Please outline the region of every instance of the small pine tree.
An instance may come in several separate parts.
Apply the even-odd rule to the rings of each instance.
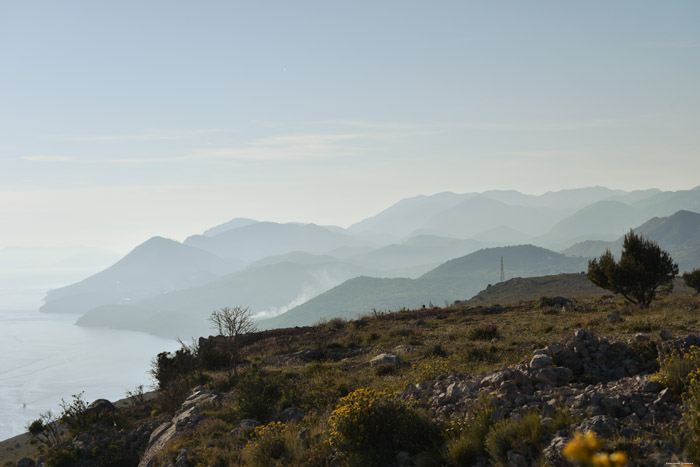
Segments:
[[[696,290],[696,295],[700,294],[700,269],[695,269],[690,272],[685,272],[682,277],[686,285]]]
[[[617,263],[609,249],[600,258],[589,261],[588,277],[595,285],[621,295],[631,302],[646,307],[653,301],[658,292],[670,292],[673,287],[673,279],[678,273],[678,266],[667,252],[662,250],[657,243],[647,239],[630,231],[624,238],[622,256]]]

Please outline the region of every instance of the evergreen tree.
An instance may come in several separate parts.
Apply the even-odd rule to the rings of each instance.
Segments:
[[[600,287],[622,295],[629,301],[646,307],[655,299],[657,292],[666,293],[672,291],[674,278],[678,273],[678,266],[667,252],[662,250],[656,242],[647,239],[630,231],[624,238],[622,256],[617,263],[609,249],[600,258],[589,261],[588,276],[592,283]]]

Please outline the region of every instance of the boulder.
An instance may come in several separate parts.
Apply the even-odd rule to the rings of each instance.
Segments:
[[[609,438],[620,428],[620,422],[616,419],[608,415],[597,415],[582,421],[576,428],[580,432],[585,433],[588,431],[593,431],[599,436],[605,438]]]
[[[288,423],[301,420],[306,415],[304,411],[298,408],[294,407],[288,407],[273,417],[272,417],[271,421],[275,422]]]
[[[536,369],[542,368],[551,365],[552,359],[548,355],[544,354],[538,354],[533,357],[530,362],[530,367]]]
[[[370,366],[375,366],[381,364],[401,364],[401,358],[396,355],[388,353],[383,353],[376,356],[370,360]]]
[[[190,396],[185,400],[180,409],[171,420],[160,425],[151,434],[148,445],[138,465],[140,467],[148,467],[152,465],[154,457],[159,454],[169,441],[179,436],[184,432],[197,426],[205,418],[200,412],[200,406],[207,404],[217,403],[222,396],[216,391],[210,391],[206,390],[200,386],[195,388]],[[187,457],[185,453],[183,462],[187,462]],[[181,463],[182,466],[189,465]]]

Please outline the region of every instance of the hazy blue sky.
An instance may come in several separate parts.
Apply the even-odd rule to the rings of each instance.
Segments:
[[[250,1],[0,1],[0,246],[89,244],[125,250],[156,234],[179,239],[239,215],[267,220],[351,224],[406,196],[444,191],[467,192],[501,188],[533,193],[598,184],[620,189],[688,189],[700,184],[700,8],[699,1],[422,1]]]

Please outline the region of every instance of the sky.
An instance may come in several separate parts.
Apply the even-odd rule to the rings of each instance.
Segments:
[[[90,245],[125,252],[155,234],[179,240],[236,217],[347,226],[375,214],[402,198],[423,194],[510,189],[532,194],[561,189],[598,185],[627,190],[651,188],[680,191],[700,184],[700,1],[615,1],[324,1],[26,1],[0,0],[0,247]]]

